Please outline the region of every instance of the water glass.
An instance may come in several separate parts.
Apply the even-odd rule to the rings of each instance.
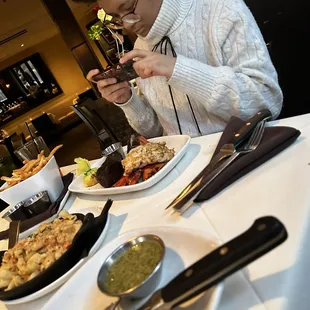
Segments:
[[[41,136],[39,136],[30,141],[26,143],[22,146],[20,147],[14,152],[16,155],[21,161],[28,160],[36,159],[38,155],[43,150],[46,157],[50,154],[50,151],[47,146],[44,140]]]

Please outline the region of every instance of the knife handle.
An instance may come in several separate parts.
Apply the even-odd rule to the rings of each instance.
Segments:
[[[269,120],[272,116],[271,112],[267,109],[263,109],[256,113],[254,116],[247,120],[245,125],[238,130],[239,131],[234,132],[234,139],[233,143],[235,146],[235,148],[248,139],[257,125],[259,123],[264,120]]]
[[[165,303],[169,303],[174,307],[179,305],[217,284],[227,277],[273,249],[279,245],[287,239],[287,232],[283,224],[277,218],[270,216],[258,218],[251,227],[245,232],[207,255],[184,271],[170,282],[167,286],[162,289],[162,297]]]
[[[13,248],[18,241],[19,240],[20,228],[20,221],[12,221],[11,223],[10,221],[9,229],[8,246],[9,249]]]

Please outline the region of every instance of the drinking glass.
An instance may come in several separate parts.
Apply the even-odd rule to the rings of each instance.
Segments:
[[[39,153],[43,150],[46,157],[50,154],[50,151],[47,146],[44,140],[41,136],[39,136],[30,141],[26,143],[22,146],[20,147],[14,152],[16,155],[21,161],[28,160],[36,159]]]

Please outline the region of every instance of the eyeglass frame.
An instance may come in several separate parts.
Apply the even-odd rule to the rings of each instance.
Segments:
[[[139,0],[136,0],[133,7],[132,11],[129,12],[122,16],[123,17],[118,18],[114,16],[112,16],[112,21],[114,20],[118,22],[124,23],[124,18],[127,18],[125,17],[132,14],[139,17],[140,18],[141,18],[140,15],[136,14],[135,11]],[[125,20],[125,23],[134,24],[140,20],[138,20],[134,22],[126,22]],[[109,14],[106,14],[104,20],[105,22],[106,20],[106,16]]]
[[[126,14],[119,19],[123,22],[121,23],[124,23],[124,18],[129,15],[132,14],[138,16],[140,17],[138,18],[141,18],[140,15],[136,14],[135,11],[139,0],[136,0],[134,5],[132,11]],[[134,23],[136,23],[135,21]]]

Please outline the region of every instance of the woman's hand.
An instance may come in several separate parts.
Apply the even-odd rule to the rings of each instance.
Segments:
[[[175,57],[164,55],[149,51],[135,49],[126,54],[120,59],[120,63],[124,63],[131,59],[135,59],[134,68],[138,75],[143,79],[148,78],[154,76],[164,76],[168,79],[170,79],[173,73],[176,61]]]
[[[117,80],[115,78],[111,78],[102,80],[95,82],[92,80],[93,76],[99,73],[99,70],[95,69],[90,71],[87,76],[88,80],[97,84],[97,87],[102,96],[102,97],[111,102],[120,103],[118,104],[126,103],[131,97],[131,90],[130,86],[128,82],[125,82],[117,83]]]

